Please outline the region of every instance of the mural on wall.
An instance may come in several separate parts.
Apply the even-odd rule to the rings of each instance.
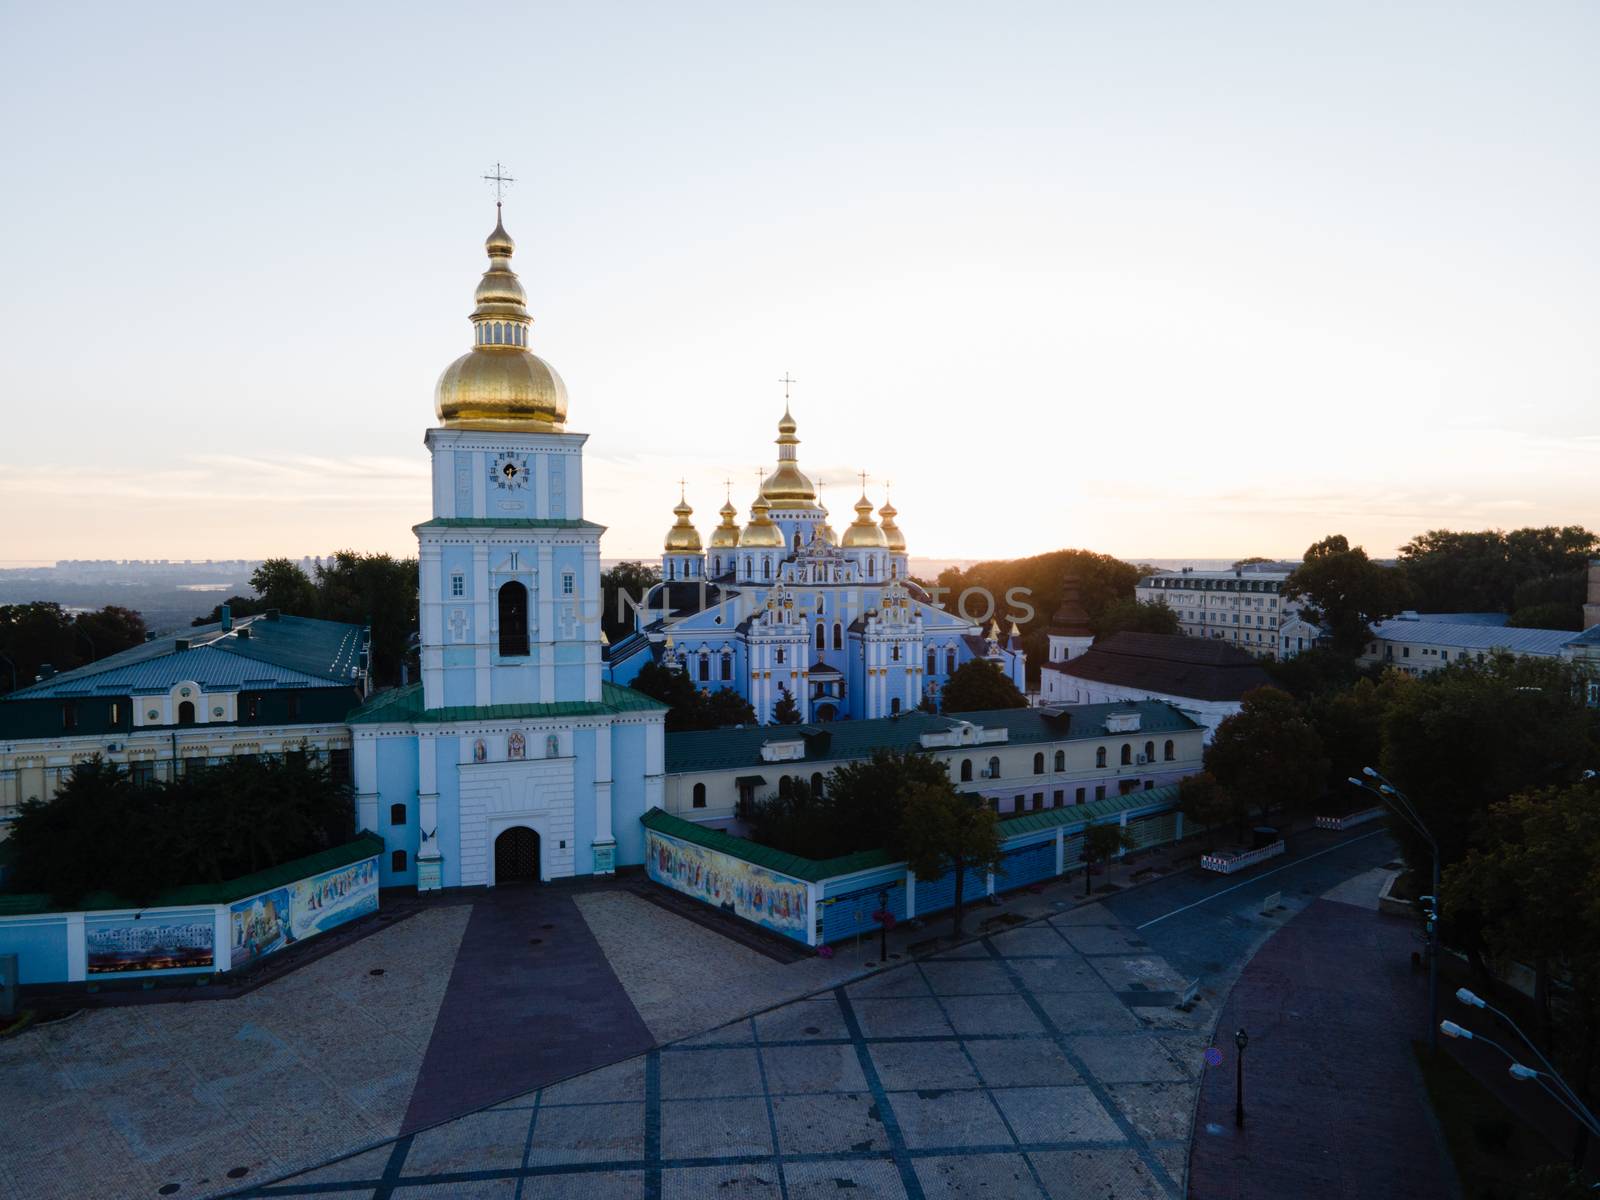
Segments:
[[[806,940],[810,932],[807,887],[802,881],[777,874],[734,857],[693,845],[648,829],[646,852],[647,869],[650,879],[790,937]]]
[[[520,732],[514,732],[509,735],[507,743],[507,759],[518,760],[525,758],[526,744],[524,735]]]
[[[159,971],[210,970],[214,961],[214,919],[208,914],[170,915],[147,913],[138,918],[130,916],[107,917],[87,916],[85,923],[86,969],[88,974]]]
[[[235,970],[286,947],[378,909],[378,859],[371,858],[297,881],[233,904],[230,909],[231,967]]]

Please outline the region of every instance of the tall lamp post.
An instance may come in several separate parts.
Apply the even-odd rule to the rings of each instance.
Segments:
[[[1242,1095],[1242,1066],[1244,1053],[1248,1043],[1248,1033],[1241,1027],[1235,1032],[1235,1041],[1237,1049],[1236,1064],[1236,1100],[1235,1121],[1236,1127],[1243,1128],[1245,1116]]]
[[[1438,912],[1441,870],[1439,849],[1436,841],[1421,819],[1411,801],[1371,766],[1363,768],[1363,775],[1377,782],[1377,786],[1356,777],[1348,778],[1351,784],[1376,796],[1419,834],[1429,846],[1432,860],[1432,895],[1421,898],[1426,902],[1429,966],[1429,1044],[1431,1052],[1437,1052],[1439,1027],[1438,971],[1439,946],[1438,941]]]

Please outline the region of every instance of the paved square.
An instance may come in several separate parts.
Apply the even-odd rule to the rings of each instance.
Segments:
[[[690,1036],[642,1055],[422,1132],[363,1156],[247,1193],[252,1196],[445,1197],[688,1197],[925,1200],[932,1197],[1042,1197],[1046,1200],[1174,1200],[1183,1195],[1186,1146],[1209,1010],[1175,1018],[1161,1008],[1129,1007],[1138,990],[1119,985],[1167,979],[1168,965],[1099,907],[1010,930]]]

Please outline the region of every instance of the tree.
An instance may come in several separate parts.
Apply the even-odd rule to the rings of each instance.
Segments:
[[[958,794],[946,776],[942,782],[914,784],[903,793],[902,834],[908,865],[919,880],[938,881],[949,871],[955,871],[953,936],[961,937],[964,912],[964,882],[968,870],[990,872],[1003,870],[997,816],[980,798]]]
[[[946,714],[997,709],[1027,707],[1027,700],[1023,695],[996,665],[985,659],[972,659],[960,666],[950,677],[942,690],[942,706]]]
[[[1262,664],[1275,685],[1287,691],[1303,704],[1346,690],[1363,676],[1363,671],[1352,656],[1331,646],[1317,645],[1286,659],[1266,661]]]
[[[1600,548],[1600,538],[1581,526],[1522,528],[1508,533],[1497,530],[1470,532],[1435,530],[1414,537],[1399,550],[1400,568],[1413,588],[1417,607],[1425,611],[1446,612],[1479,611],[1510,612],[1518,607],[1518,589],[1527,582],[1572,575],[1583,570]]]
[[[1583,627],[1583,605],[1558,602],[1548,602],[1517,608],[1508,621],[1509,627],[1580,631]]]
[[[1219,785],[1212,774],[1204,772],[1181,779],[1179,786],[1179,806],[1186,823],[1192,823],[1208,832],[1208,846],[1215,846],[1214,832],[1217,828],[1242,820],[1243,815],[1234,802],[1233,796]]]
[[[270,608],[275,608],[286,614],[308,617],[318,617],[317,590],[311,579],[296,561],[286,558],[265,559],[251,574],[250,583],[259,599],[260,611]]]
[[[1085,830],[1083,846],[1083,860],[1085,864],[1085,897],[1092,895],[1092,874],[1095,866],[1109,861],[1124,850],[1133,848],[1136,844],[1133,838],[1121,824],[1099,824],[1090,826]]]
[[[1372,562],[1361,547],[1351,548],[1345,536],[1335,534],[1308,547],[1303,562],[1290,575],[1282,588],[1287,596],[1305,599],[1308,618],[1329,628],[1332,645],[1341,654],[1352,659],[1359,655],[1370,636],[1370,624],[1393,615],[1405,607],[1410,594],[1404,577],[1395,570]]]
[[[1097,637],[1105,637],[1117,632],[1134,632],[1164,634],[1179,634],[1180,628],[1177,613],[1165,604],[1156,602],[1144,602],[1129,597],[1111,602],[1092,623]]]
[[[903,849],[900,839],[903,828],[901,808],[902,798],[917,786],[935,786],[949,783],[949,771],[941,761],[924,752],[877,749],[867,759],[848,762],[830,772],[825,789],[842,853],[881,848],[897,855]]]
[[[1540,1038],[1547,1053],[1567,1052],[1572,1086],[1587,1098],[1600,1042],[1600,890],[1593,885],[1600,877],[1600,807],[1594,786],[1587,783],[1522,793],[1488,807],[1475,846],[1443,874],[1441,904],[1445,920],[1475,927],[1489,956],[1502,967],[1525,962],[1534,967]],[[1565,1046],[1558,1046],[1551,984],[1558,981],[1565,986],[1576,1028]]]
[[[1307,716],[1320,735],[1328,762],[1327,785],[1341,795],[1345,790],[1345,781],[1360,774],[1365,767],[1376,765],[1382,755],[1384,718],[1391,698],[1412,682],[1411,677],[1390,670],[1379,684],[1368,678],[1361,678],[1345,690],[1315,698],[1307,706]]]
[[[135,785],[123,770],[96,757],[77,765],[51,801],[28,800],[21,807],[10,836],[18,889],[46,892],[61,906],[76,907],[91,893],[102,892],[145,904],[170,887],[195,883],[213,883],[246,875],[350,840],[355,834],[355,816],[350,786],[335,780],[327,765],[308,753],[302,752],[260,760],[238,758],[183,773],[178,779]]]
[[[416,559],[396,559],[386,554],[363,554],[343,549],[316,566],[314,615],[321,619],[371,626],[370,662],[374,680],[384,684],[399,683],[404,665],[415,663],[416,655],[411,643],[418,626],[418,565]],[[269,585],[296,589],[292,578],[269,580]]]
[[[96,611],[70,614],[55,602],[33,602],[0,606],[0,691],[11,691],[15,671],[15,687],[21,688],[33,683],[46,663],[59,672],[73,669],[142,643],[146,630],[141,614],[118,606],[108,606]]]
[[[223,605],[228,607],[231,617],[235,619],[258,615],[265,612],[267,608],[273,607],[260,598],[253,597],[231,596],[224,602],[215,606],[208,614],[194,618],[190,626],[197,627],[221,623]]]
[[[799,708],[793,696],[785,685],[780,685],[780,697],[774,708],[774,724],[787,725],[799,724],[801,719]]]
[[[1240,711],[1222,721],[1204,755],[1204,767],[1231,798],[1240,823],[1240,838],[1247,815],[1267,812],[1280,807],[1292,810],[1306,806],[1321,794],[1328,766],[1321,740],[1292,697],[1278,689],[1265,685],[1244,695]]]
[[[614,643],[629,635],[635,629],[634,605],[642,605],[650,589],[661,581],[659,568],[639,561],[623,561],[603,572],[601,577],[602,603],[601,619],[603,633]]]
[[[746,700],[731,688],[721,688],[706,692],[697,689],[687,673],[679,667],[670,668],[652,660],[644,664],[630,686],[668,705],[666,728],[668,732],[706,730],[741,724],[755,724],[755,712]]]
[[[794,779],[788,788],[780,788],[754,804],[745,819],[750,838],[763,845],[814,860],[824,860],[849,852],[840,848],[831,804],[815,794],[807,781]]]

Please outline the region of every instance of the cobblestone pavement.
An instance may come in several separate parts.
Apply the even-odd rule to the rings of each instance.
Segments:
[[[238,998],[99,1009],[0,1043],[0,1195],[9,1200],[92,1200],[169,1195],[190,1198],[238,1187],[240,1177],[271,1177],[398,1133],[471,909],[465,905],[430,908]]]
[[[1410,952],[1418,947],[1416,922],[1382,915],[1363,902],[1375,879],[1371,875],[1310,905],[1266,942],[1243,970],[1220,1015],[1217,1038],[1226,1060],[1203,1080],[1196,1117],[1190,1194],[1196,1200],[1339,1200],[1353,1196],[1403,1196],[1423,1200],[1444,1200],[1452,1194],[1454,1174],[1432,1118],[1410,1043],[1426,1036],[1426,975],[1411,968]],[[1231,1034],[1242,1026],[1250,1036],[1244,1059],[1244,1128],[1235,1128],[1236,1049]]]
[[[1189,1126],[1210,1011],[1178,1012],[1171,1006],[1180,978],[1099,904],[992,935],[937,956],[830,989],[421,1132],[321,1169],[245,1193],[257,1197],[453,1198],[620,1197],[931,1197],[1172,1198],[1182,1196]]]

